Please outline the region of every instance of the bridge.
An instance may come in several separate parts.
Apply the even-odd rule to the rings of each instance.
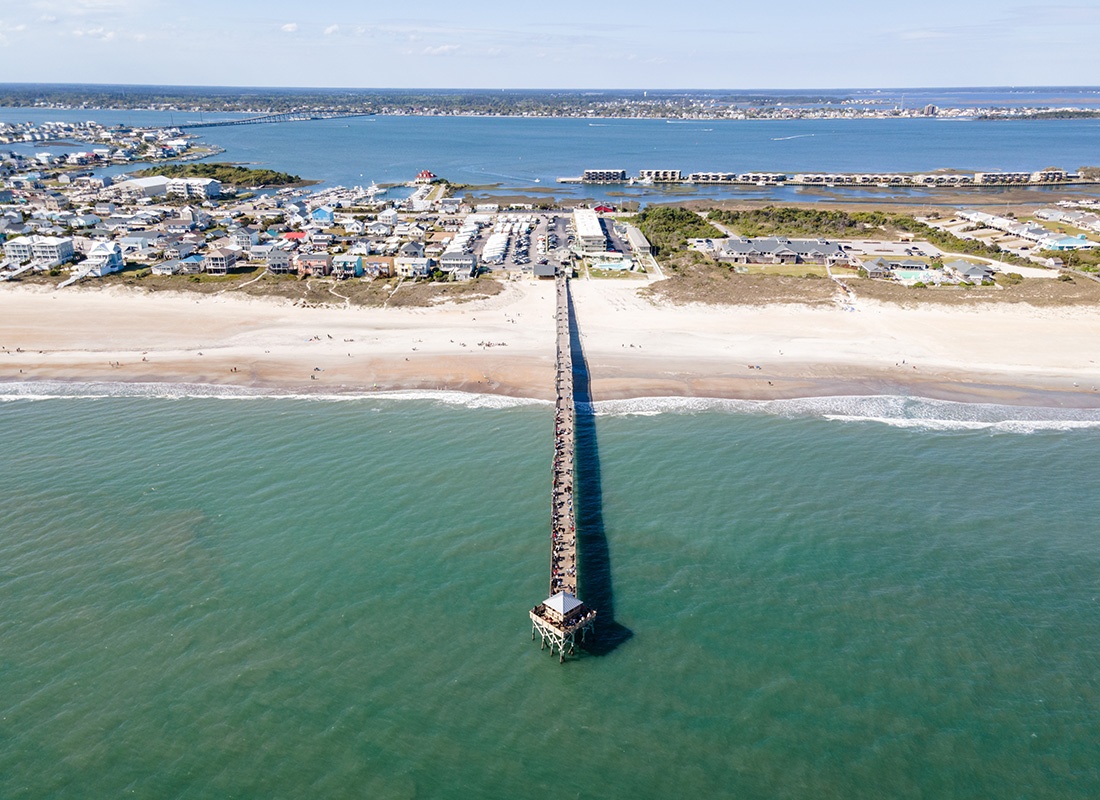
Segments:
[[[560,271],[556,278],[556,394],[554,416],[555,432],[552,468],[551,519],[551,547],[549,597],[530,611],[533,639],[539,634],[543,650],[549,645],[551,654],[557,649],[560,662],[564,662],[565,655],[574,653],[578,634],[582,642],[595,623],[596,612],[577,598],[577,548],[576,515],[574,499],[576,431],[572,357],[570,342],[570,310],[568,277]]]
[[[346,118],[370,116],[374,116],[374,112],[341,112],[315,111],[313,112],[291,112],[265,115],[235,120],[212,122],[184,123],[172,126],[176,128],[187,129],[249,125]]]

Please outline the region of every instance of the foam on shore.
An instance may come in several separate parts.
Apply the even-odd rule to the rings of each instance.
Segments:
[[[578,411],[602,417],[648,416],[709,413],[760,414],[786,418],[818,418],[845,423],[876,423],[895,427],[942,431],[964,431],[983,430],[1008,433],[1029,433],[1100,428],[1100,409],[1066,408],[959,402],[900,395],[874,395],[870,396],[833,396],[770,400],[754,400],[688,397],[649,397],[578,403]],[[0,382],[0,403],[115,398],[255,400],[291,400],[315,402],[384,401],[425,401],[443,405],[476,409],[502,409],[551,405],[550,400],[448,390],[399,390],[310,393],[203,384],[102,382]]]
[[[397,401],[416,400],[431,401],[439,404],[472,408],[498,409],[532,405],[550,405],[550,401],[496,394],[473,393],[450,390],[395,390],[332,392],[300,392],[205,384],[142,382],[76,382],[44,381],[39,382],[0,382],[0,402],[20,402],[58,400],[120,398],[254,400],[265,399],[325,402],[344,402],[368,399]]]
[[[1063,431],[1100,427],[1100,409],[1064,408],[958,402],[903,395],[874,395],[870,396],[834,396],[771,400],[741,400],[735,399],[668,397],[599,401],[582,409],[598,416],[650,416],[667,413],[680,414],[710,413],[765,414],[788,418],[814,417],[846,423],[878,423],[895,427],[945,431],[987,430],[1010,433],[1032,433],[1046,430]]]

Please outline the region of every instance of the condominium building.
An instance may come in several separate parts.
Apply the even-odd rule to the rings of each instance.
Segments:
[[[61,264],[72,260],[74,254],[73,239],[69,237],[55,237],[34,235],[17,237],[5,243],[3,248],[5,256],[17,262],[24,262],[32,259],[50,264]]]
[[[205,198],[215,198],[221,195],[221,183],[215,179],[205,178],[175,178],[169,180],[167,184],[167,196],[186,198],[192,197]]]
[[[627,173],[625,169],[587,169],[583,171],[582,181],[588,183],[619,183],[627,181]]]
[[[643,181],[650,181],[656,183],[677,183],[682,181],[681,170],[675,169],[659,169],[655,170],[649,169],[639,171],[639,178]]]

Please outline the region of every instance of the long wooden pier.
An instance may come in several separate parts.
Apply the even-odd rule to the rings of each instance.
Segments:
[[[560,272],[556,278],[556,363],[554,424],[555,428],[552,473],[550,585],[548,599],[531,610],[532,640],[539,633],[544,650],[548,644],[551,652],[558,651],[560,661],[564,661],[565,653],[574,654],[577,634],[582,640],[594,624],[596,611],[587,607],[577,597],[577,541],[575,499],[575,448],[576,442],[573,370],[570,337],[570,313],[568,277]]]

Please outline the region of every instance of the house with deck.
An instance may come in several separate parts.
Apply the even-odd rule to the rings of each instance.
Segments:
[[[207,253],[204,259],[203,264],[204,271],[209,274],[224,275],[237,264],[238,252],[228,248],[215,248]]]
[[[327,253],[299,253],[295,259],[298,274],[302,274],[318,276],[326,276],[331,274],[332,270],[332,256]]]

